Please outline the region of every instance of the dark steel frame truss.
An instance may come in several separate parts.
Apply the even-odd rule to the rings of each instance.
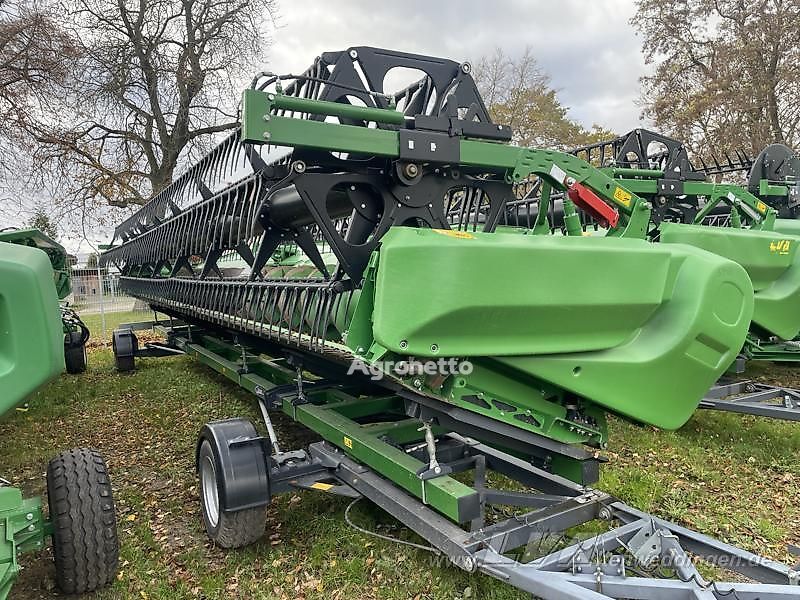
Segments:
[[[700,408],[747,414],[791,421],[800,421],[800,390],[765,384],[750,380],[732,381],[723,379],[711,388],[700,403]]]

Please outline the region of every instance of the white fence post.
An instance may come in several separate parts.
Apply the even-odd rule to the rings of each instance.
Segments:
[[[99,285],[100,301],[101,324],[102,334],[104,338],[106,335],[105,306],[104,305],[104,283],[101,268],[98,263],[97,269],[97,273]]]

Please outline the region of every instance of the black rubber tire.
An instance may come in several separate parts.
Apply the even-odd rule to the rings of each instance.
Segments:
[[[115,578],[118,566],[119,547],[112,490],[105,462],[99,452],[92,449],[80,448],[61,453],[50,461],[47,470],[47,486],[50,517],[53,527],[53,548],[58,586],[66,594],[79,594],[96,590],[112,582]]]
[[[65,362],[67,374],[79,374],[85,372],[87,367],[87,356],[85,344],[76,345],[82,338],[81,332],[71,332],[66,334],[65,345]]]
[[[131,372],[135,370],[135,354],[138,348],[138,344],[135,335],[130,329],[115,329],[112,334],[112,348],[115,359],[115,366],[118,372]]]
[[[266,510],[264,506],[231,512],[223,512],[218,501],[217,518],[213,519],[209,514],[204,491],[204,471],[201,467],[199,471],[200,482],[199,487],[202,516],[204,525],[209,538],[219,546],[226,549],[243,547],[254,543],[264,535],[266,528]],[[210,459],[214,466],[217,497],[219,499],[219,480],[220,466],[213,448],[212,443],[207,439],[203,439],[198,455],[198,464],[202,465],[204,460]]]
[[[121,357],[115,356],[115,366],[118,372],[131,372],[135,370],[135,358],[131,356]]]

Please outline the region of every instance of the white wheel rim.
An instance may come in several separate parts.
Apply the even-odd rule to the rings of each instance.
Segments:
[[[204,508],[207,519],[212,528],[217,526],[219,519],[219,500],[215,466],[211,456],[204,456],[201,465],[201,483]]]

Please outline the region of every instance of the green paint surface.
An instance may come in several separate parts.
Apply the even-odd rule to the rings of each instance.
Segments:
[[[0,339],[0,415],[13,408],[39,387],[64,370],[64,337],[51,264],[46,253],[36,248],[0,242]]]
[[[471,234],[467,237],[429,230],[394,228],[383,240],[379,260],[372,322],[375,341],[393,351],[420,356],[490,357],[517,378],[534,377],[631,419],[670,429],[679,427],[690,417],[705,392],[733,361],[745,338],[753,308],[753,291],[745,269],[729,260],[690,246],[608,238]]]
[[[785,339],[792,339],[800,333],[800,256],[800,238],[784,233],[768,231],[661,223],[661,242],[668,244],[688,244],[729,259],[744,267],[753,284],[755,299],[753,322],[773,335]]]

